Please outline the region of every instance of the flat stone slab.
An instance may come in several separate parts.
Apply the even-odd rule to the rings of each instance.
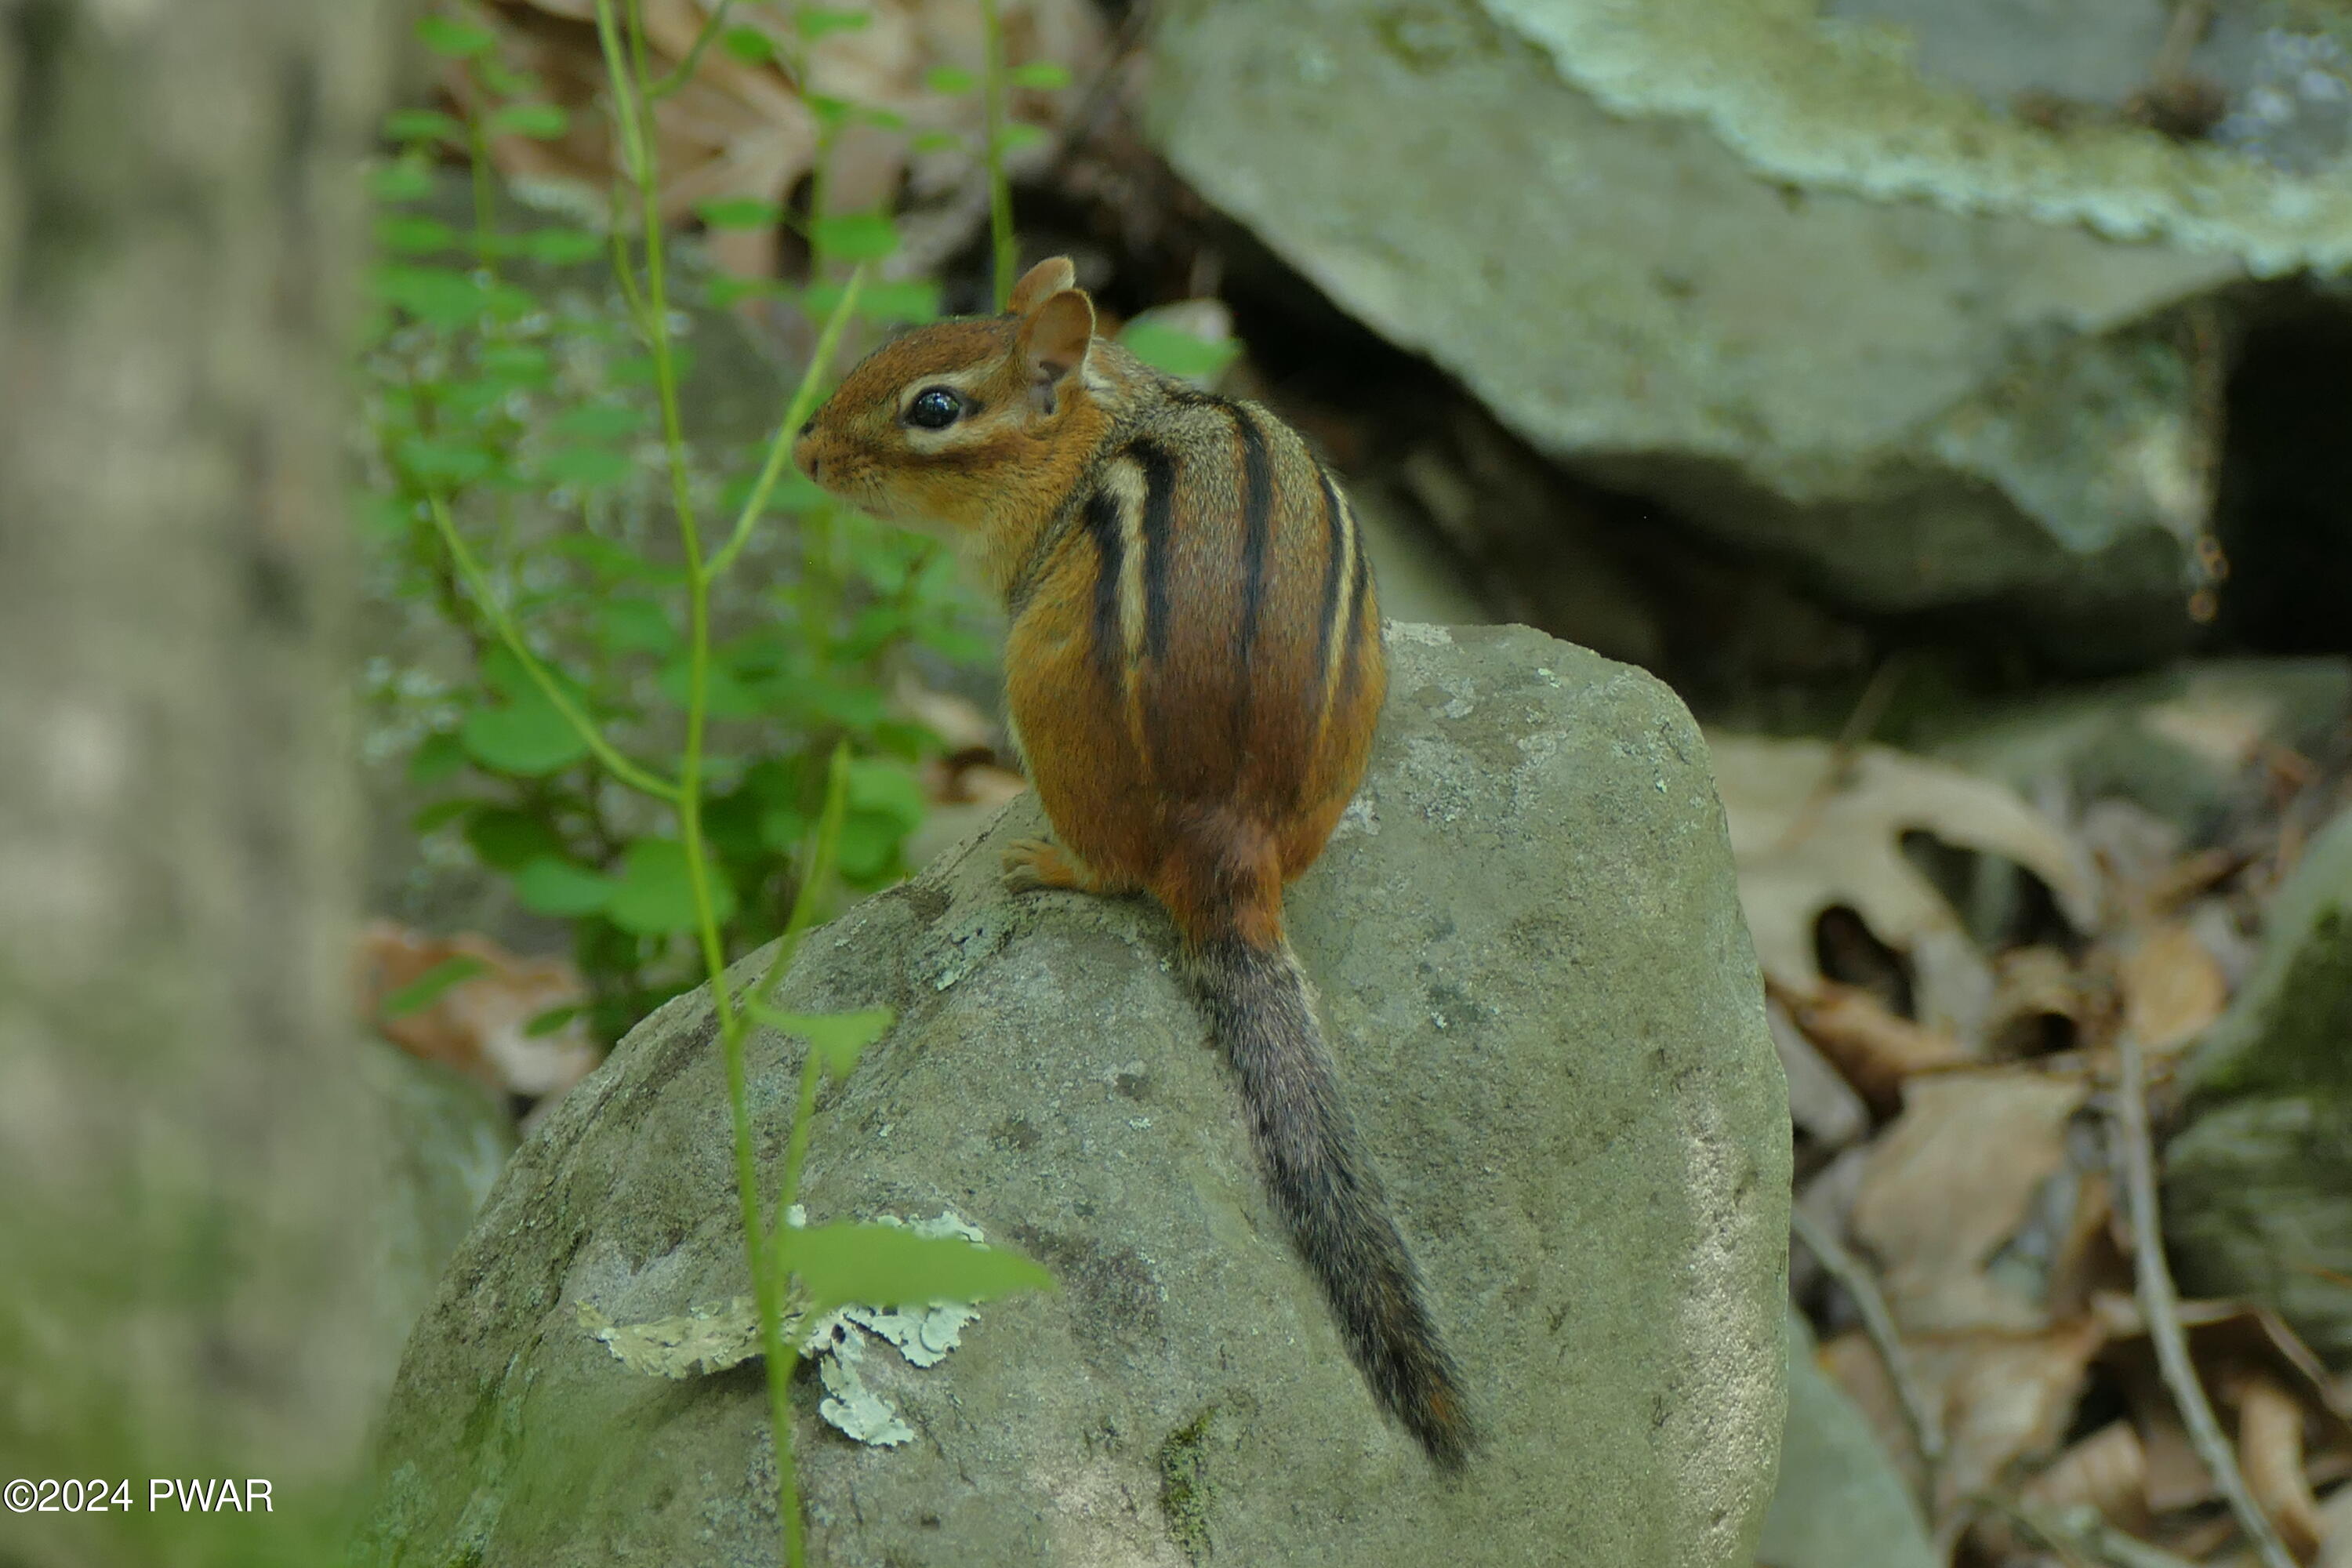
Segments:
[[[862,1331],[858,1376],[908,1433],[895,1447],[854,1442],[819,1416],[825,1369],[803,1367],[791,1389],[813,1563],[977,1568],[1207,1563],[1366,1568],[1573,1563],[1583,1568],[1748,1568],[1770,1494],[1785,1404],[1786,1106],[1705,747],[1681,703],[1651,677],[1529,631],[1391,626],[1392,691],[1370,779],[1323,860],[1292,890],[1291,922],[1357,1113],[1479,1406],[1487,1443],[1463,1482],[1449,1485],[1375,1405],[1259,1184],[1232,1082],[1171,966],[1171,928],[1149,904],[998,890],[1001,849],[1041,825],[1025,797],[982,835],[810,938],[782,991],[790,1007],[895,1006],[899,1023],[820,1104],[803,1192],[811,1220],[958,1217],[1046,1264],[1060,1289],[987,1304],[937,1364],[919,1368]],[[368,1553],[377,1563],[771,1564],[778,1553],[763,1379],[757,1363],[677,1383],[629,1372],[580,1326],[582,1302],[625,1324],[723,1303],[747,1290],[720,1061],[699,993],[649,1017],[517,1155],[412,1341],[387,1419]],[[799,1050],[762,1035],[749,1056],[763,1172],[780,1169]]]

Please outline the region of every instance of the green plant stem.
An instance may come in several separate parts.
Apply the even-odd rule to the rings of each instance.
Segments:
[[[1000,313],[1009,306],[1017,261],[1008,184],[1003,168],[1004,79],[1003,38],[997,0],[980,0],[985,48],[983,67],[984,154],[989,188],[995,308]]]
[[[719,0],[680,62],[670,73],[646,87],[645,99],[648,103],[656,101],[683,87],[694,75],[703,54],[723,26],[732,5],[732,0]]]
[[[613,0],[597,0],[598,26],[641,209],[646,272],[643,319],[662,411],[665,448],[685,563],[688,602],[689,659],[686,731],[676,800],[698,934],[710,984],[729,1097],[739,1203],[766,1374],[784,1559],[788,1568],[803,1568],[805,1550],[793,1450],[789,1384],[798,1347],[786,1343],[782,1326],[781,1277],[771,1265],[767,1228],[762,1222],[745,1060],[747,1020],[726,983],[726,966],[701,820],[701,780],[710,658],[710,584],[692,506],[667,311],[666,267],[656,173],[642,121],[650,84],[640,5],[627,0],[625,61]]]
[[[725,574],[745,545],[786,465],[799,428],[814,411],[824,371],[832,361],[849,319],[854,313],[866,270],[862,263],[852,273],[842,296],[828,317],[806,367],[772,439],[763,467],[738,517],[729,540],[709,560],[707,575],[711,581]]]
[[[486,134],[479,116],[469,116],[466,122],[469,157],[471,189],[476,229],[475,245],[478,266],[495,281],[499,275],[495,258],[493,199]]]
[[[614,779],[642,793],[675,804],[682,801],[681,785],[661,778],[623,755],[569,696],[523,640],[518,626],[492,592],[488,578],[457,529],[445,498],[435,490],[425,496],[436,528],[474,599],[507,647],[557,711],[568,721]]]

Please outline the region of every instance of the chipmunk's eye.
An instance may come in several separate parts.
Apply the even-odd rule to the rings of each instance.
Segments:
[[[944,387],[931,387],[919,392],[907,407],[902,416],[906,423],[916,427],[933,430],[941,429],[954,423],[967,410],[963,399],[953,390]]]

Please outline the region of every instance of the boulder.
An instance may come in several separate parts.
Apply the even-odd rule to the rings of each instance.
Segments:
[[[963,1223],[1043,1261],[1059,1289],[990,1303],[928,1367],[853,1329],[860,1365],[803,1367],[789,1387],[814,1563],[987,1567],[1222,1563],[1367,1567],[1565,1562],[1589,1568],[1748,1568],[1771,1492],[1784,1410],[1788,1113],[1704,742],[1675,697],[1641,672],[1526,630],[1391,626],[1392,692],[1370,778],[1321,861],[1294,889],[1289,914],[1354,1106],[1477,1403],[1488,1442],[1463,1480],[1448,1483],[1377,1409],[1261,1188],[1229,1078],[1173,972],[1166,918],[1145,903],[1000,890],[1001,850],[1043,824],[1025,795],[983,833],[808,939],[781,992],[795,1009],[891,1005],[898,1023],[819,1104],[802,1194],[810,1218]],[[765,1393],[757,1364],[674,1383],[628,1371],[582,1326],[582,1307],[626,1325],[725,1305],[748,1290],[720,1063],[706,998],[688,994],[646,1020],[516,1155],[413,1339],[383,1428],[382,1483],[361,1559],[479,1564],[772,1563],[778,1554]],[[773,1181],[787,1137],[799,1048],[765,1034],[751,1041],[748,1075],[761,1169]]]
[[[2143,658],[2186,643],[2198,538],[2208,521],[2209,410],[2175,307],[2241,279],[2352,261],[2352,188],[2337,174],[2265,162],[2264,147],[2173,142],[2102,105],[2116,71],[2075,82],[2064,63],[2105,58],[2142,26],[2145,0],[2017,9],[1945,5],[1983,25],[1930,28],[1942,77],[1927,74],[1895,21],[1918,7],[1847,4],[1832,22],[1802,0],[1426,0],[1377,6],[1349,0],[1173,0],[1160,8],[1148,129],[1179,173],[1355,318],[1456,376],[1520,437],[1591,480],[1665,502],[1721,541],[1784,562],[1844,609],[1878,614],[1995,603],[2055,657],[2085,665]],[[2007,98],[2031,88],[2074,107],[2046,124],[2011,112]]]
[[[2324,1358],[2338,1367],[2352,1366],[2352,814],[2342,814],[2315,839],[2270,905],[2260,957],[2228,1013],[2212,1029],[2188,1066],[2190,1114],[2165,1150],[2165,1231],[2184,1288],[2201,1295],[2248,1299],[2276,1309]]]

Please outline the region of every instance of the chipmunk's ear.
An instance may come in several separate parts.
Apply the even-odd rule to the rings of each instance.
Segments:
[[[1029,377],[1032,401],[1042,414],[1054,413],[1062,384],[1084,367],[1097,320],[1089,296],[1076,288],[1065,287],[1038,300],[1022,315],[1017,334],[1018,346]]]
[[[1010,296],[1008,309],[1013,315],[1026,315],[1039,303],[1055,293],[1073,288],[1076,282],[1075,267],[1068,257],[1054,257],[1037,263],[1018,280]]]

